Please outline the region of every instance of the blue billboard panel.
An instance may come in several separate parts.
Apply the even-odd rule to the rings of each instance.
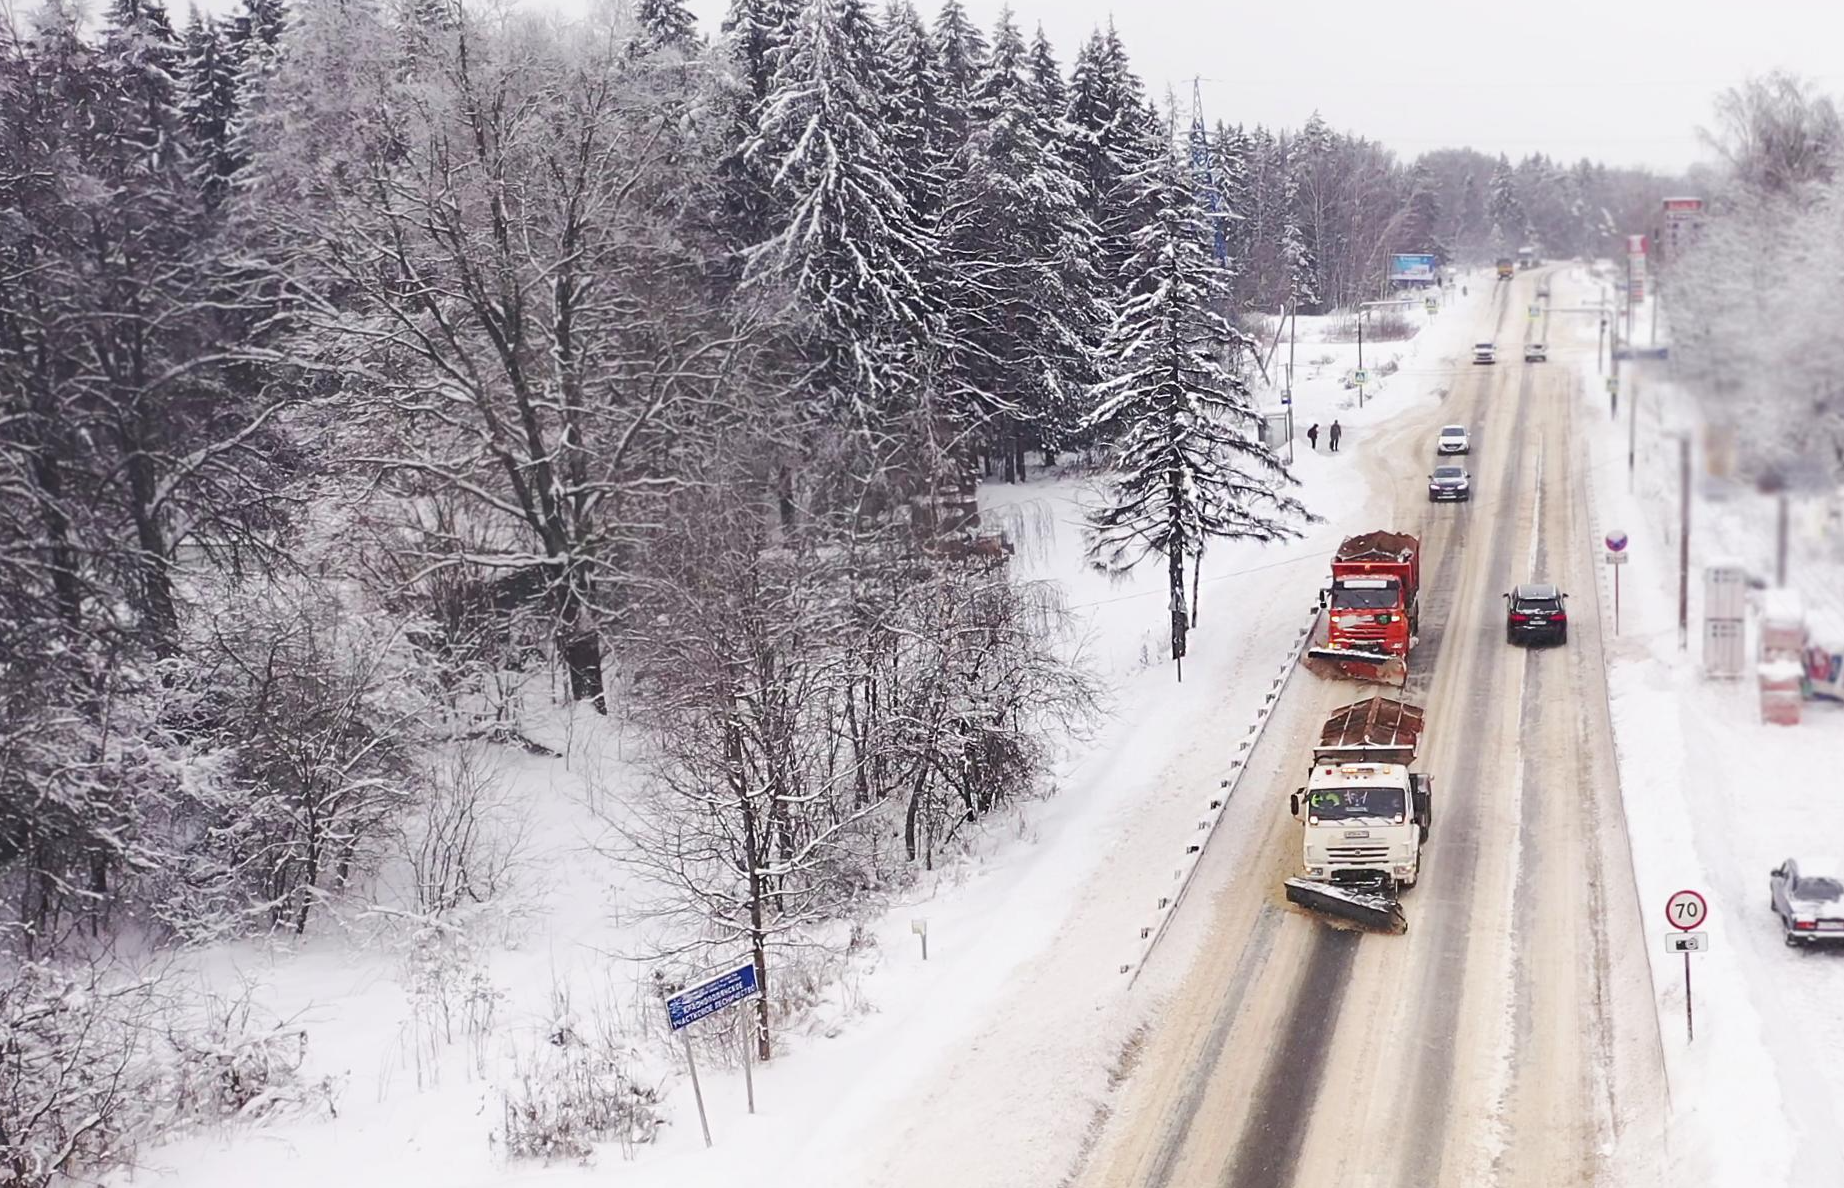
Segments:
[[[1389,259],[1388,279],[1392,282],[1409,283],[1433,283],[1436,279],[1436,257],[1431,254],[1392,254]]]

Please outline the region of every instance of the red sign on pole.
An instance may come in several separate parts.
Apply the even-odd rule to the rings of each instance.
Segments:
[[[1706,922],[1708,911],[1706,901],[1700,893],[1692,890],[1679,890],[1669,898],[1666,909],[1668,921],[1673,927],[1686,931],[1693,930]]]

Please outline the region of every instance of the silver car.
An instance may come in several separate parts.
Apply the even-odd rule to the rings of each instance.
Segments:
[[[1844,867],[1835,862],[1809,862],[1804,870],[1795,859],[1789,858],[1769,875],[1772,908],[1780,917],[1787,946],[1809,945],[1822,941],[1844,941]]]

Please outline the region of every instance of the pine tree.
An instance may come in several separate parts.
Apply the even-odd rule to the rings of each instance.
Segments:
[[[181,46],[165,7],[157,0],[110,0],[103,44],[103,57],[130,106],[121,133],[138,154],[137,167],[152,174],[172,164],[182,150],[179,130],[182,123],[179,112]]]
[[[1056,129],[1059,142],[1068,140],[1065,125],[1069,103],[1068,87],[1052,45],[1041,23],[1036,28],[1030,49],[1030,69],[1034,100],[1038,110],[1038,116],[1045,126]]]
[[[1491,247],[1502,256],[1521,243],[1526,223],[1524,211],[1518,195],[1513,170],[1507,158],[1501,154],[1488,185],[1487,213],[1490,220]]]
[[[1231,126],[1219,120],[1211,145],[1213,173],[1222,207],[1222,222],[1226,263],[1234,299],[1239,307],[1249,299],[1254,237],[1258,225],[1254,218],[1254,184],[1251,165],[1252,145],[1240,126]]]
[[[1155,552],[1167,560],[1172,651],[1181,678],[1190,621],[1184,587],[1185,565],[1213,539],[1277,540],[1298,534],[1289,524],[1305,511],[1284,489],[1293,481],[1280,460],[1258,440],[1259,415],[1244,383],[1223,362],[1223,343],[1244,351],[1253,345],[1220,315],[1225,298],[1223,273],[1210,258],[1210,235],[1187,168],[1168,136],[1147,143],[1143,168],[1130,177],[1141,207],[1154,213],[1135,236],[1126,272],[1127,294],[1117,311],[1102,354],[1105,377],[1091,424],[1112,442],[1114,472],[1106,503],[1091,514],[1090,562],[1108,571],[1124,572]]]
[[[933,249],[894,181],[895,164],[880,127],[879,79],[865,76],[875,50],[853,40],[876,33],[854,0],[806,0],[795,22],[762,112],[759,132],[744,155],[774,181],[779,227],[772,237],[748,253],[751,278],[784,286],[813,320],[815,349],[820,359],[815,395],[824,409],[861,429],[878,426],[915,396],[917,353],[935,326],[926,295],[909,262],[927,257]]]
[[[775,233],[773,184],[763,162],[750,159],[745,152],[760,134],[760,116],[774,83],[775,64],[791,29],[796,7],[788,0],[733,0],[721,28],[723,51],[734,77],[727,105],[726,148],[717,168],[724,212],[723,236],[739,252],[765,242]]]
[[[987,64],[972,95],[973,128],[957,160],[943,221],[943,247],[952,280],[948,306],[962,363],[963,407],[987,423],[1007,480],[1023,478],[1025,447],[1053,448],[1077,429],[1079,396],[1089,379],[1086,365],[1099,322],[1093,256],[1096,233],[1080,206],[1081,187],[1060,147],[1057,127],[1043,118],[1028,50],[1008,11],[999,20]]]
[[[971,22],[959,0],[945,0],[933,28],[936,58],[942,82],[942,108],[950,133],[953,151],[957,151],[970,132],[972,95],[986,62],[987,50],[985,39],[978,27]]]
[[[648,48],[667,48],[688,51],[699,45],[701,40],[694,15],[686,8],[682,0],[638,0],[635,11],[635,19],[640,29],[640,38]]]
[[[1133,207],[1134,190],[1123,188],[1123,181],[1138,165],[1134,156],[1157,121],[1150,114],[1139,78],[1132,72],[1119,36],[1111,23],[1105,33],[1096,32],[1079,53],[1071,75],[1069,120],[1072,158],[1083,187],[1083,211],[1102,232],[1100,252],[1103,277],[1112,285],[1130,251],[1129,238],[1140,224],[1141,216]]]
[[[1283,207],[1279,243],[1279,255],[1284,269],[1286,305],[1288,309],[1312,311],[1321,300],[1318,261],[1309,243],[1304,227],[1310,215],[1304,195],[1299,170],[1290,159],[1285,181],[1282,203]]]
[[[886,137],[898,172],[897,181],[917,221],[931,227],[939,218],[948,161],[957,148],[945,121],[942,105],[943,82],[936,59],[935,46],[912,0],[893,0],[886,13],[882,51],[886,84],[883,115]]]
[[[1443,216],[1437,184],[1426,163],[1419,162],[1411,171],[1409,179],[1410,195],[1401,218],[1394,250],[1434,255],[1437,264],[1446,265],[1451,253],[1440,232]]]
[[[186,53],[183,70],[184,92],[180,106],[199,191],[208,210],[218,206],[240,164],[231,144],[237,116],[241,79],[237,59],[219,23],[200,18],[195,10],[186,35]]]

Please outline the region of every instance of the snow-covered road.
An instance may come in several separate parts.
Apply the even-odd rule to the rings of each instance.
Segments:
[[[1284,805],[1324,710],[1354,696],[1357,687],[1328,681],[1300,685],[1253,761],[1276,774],[1247,785],[1236,831],[1244,843],[1212,853],[1212,896],[1191,901],[1209,932],[1194,965],[1168,981],[1141,1064],[1083,1182],[1098,1185],[1596,1183],[1654,1163],[1661,1146],[1658,1035],[1643,977],[1642,934],[1613,766],[1595,599],[1575,599],[1568,647],[1539,653],[1506,646],[1500,594],[1516,582],[1544,578],[1586,595],[1594,584],[1573,368],[1518,360],[1535,278],[1520,275],[1477,320],[1481,338],[1497,336],[1504,364],[1485,370],[1454,359],[1453,394],[1441,409],[1407,418],[1361,444],[1377,497],[1345,519],[1347,528],[1418,531],[1424,543],[1423,640],[1413,659],[1410,689],[1429,709],[1423,766],[1435,776],[1435,829],[1422,882],[1408,895],[1409,935],[1376,938],[1331,930],[1280,903],[1279,881],[1297,862],[1298,832]],[[1435,427],[1445,419],[1471,422],[1476,499],[1469,505],[1428,507],[1423,486]],[[1565,356],[1592,349],[1593,340],[1557,324],[1553,349]]]

